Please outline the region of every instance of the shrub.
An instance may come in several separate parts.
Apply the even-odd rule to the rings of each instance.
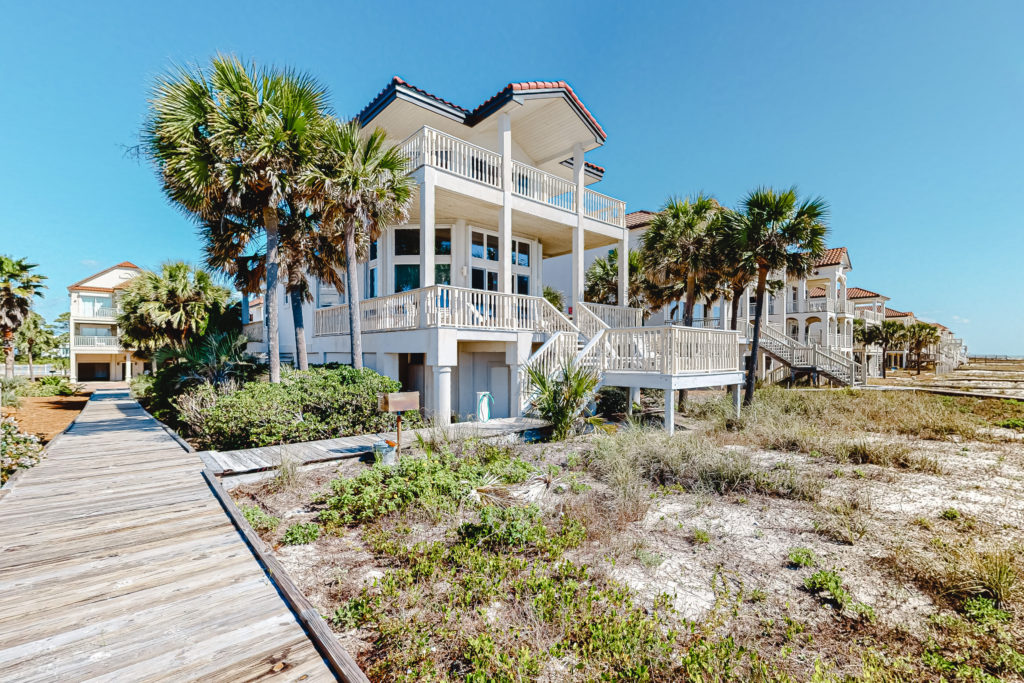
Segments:
[[[802,547],[794,547],[789,550],[788,555],[789,565],[791,568],[810,567],[817,565],[817,559],[813,551],[808,548]]]
[[[23,388],[27,382],[23,377],[6,377],[0,376],[0,406],[18,408],[21,403],[19,397]]]
[[[586,423],[596,424],[595,419],[585,417],[586,408],[594,396],[594,391],[599,381],[597,374],[584,366],[569,362],[564,364],[559,372],[553,377],[549,377],[538,368],[528,367],[531,412],[552,424],[552,439],[557,441],[565,439],[577,431]]]
[[[597,392],[596,397],[597,412],[606,418],[627,413],[629,406],[629,390],[621,387],[606,387]]]
[[[16,421],[12,418],[6,417],[0,420],[0,484],[4,483],[17,470],[31,467],[38,463],[42,452],[42,447],[36,436],[27,434],[21,432]]]
[[[309,522],[305,523],[298,523],[291,525],[285,532],[281,542],[287,545],[298,545],[311,543],[317,540],[320,535],[320,526],[314,522]]]
[[[343,366],[332,369],[318,368],[287,374],[280,384],[250,382],[237,389],[218,390],[208,383],[187,391],[173,401],[179,412],[183,433],[200,448],[229,450],[299,442],[395,429],[395,415],[377,411],[377,393],[400,390],[398,382],[368,369],[358,370]],[[421,422],[416,415],[405,421],[408,426],[415,427]]]
[[[274,532],[281,521],[278,517],[270,515],[257,505],[250,505],[242,507],[241,511],[248,522],[253,529],[259,532]]]

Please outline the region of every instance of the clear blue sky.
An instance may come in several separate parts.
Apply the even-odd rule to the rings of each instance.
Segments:
[[[833,206],[831,246],[849,246],[854,267],[850,284],[891,295],[891,305],[950,325],[979,353],[1024,353],[1024,301],[1021,297],[1024,189],[1024,2],[840,2],[484,3],[433,4],[377,2],[171,3],[5,3],[0,86],[0,252],[38,261],[51,286],[39,309],[48,319],[66,309],[66,285],[123,259],[151,267],[169,259],[199,260],[199,245],[191,226],[165,202],[150,168],[125,156],[123,149],[136,141],[152,79],[174,62],[206,60],[217,51],[308,70],[326,82],[336,112],[352,116],[395,75],[465,107],[474,106],[510,81],[567,79],[608,132],[608,142],[590,158],[608,169],[601,191],[626,200],[629,209],[657,208],[667,196],[704,190],[733,205],[755,184],[796,185],[807,194],[822,194]]]

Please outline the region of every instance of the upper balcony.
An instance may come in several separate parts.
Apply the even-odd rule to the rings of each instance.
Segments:
[[[73,342],[72,346],[77,349],[93,350],[100,351],[116,351],[121,349],[119,337],[115,336],[95,335],[74,335],[72,338]]]
[[[879,324],[884,321],[884,313],[870,309],[862,308],[855,309],[855,317],[863,320],[867,323]]]
[[[73,307],[71,312],[75,317],[100,320],[113,320],[120,312],[120,308],[109,306],[93,306],[80,304]]]
[[[410,160],[410,172],[425,165],[498,190],[504,190],[502,174],[502,156],[498,153],[465,141],[425,125],[400,144],[402,151]],[[577,186],[571,181],[512,159],[511,194],[572,214],[579,212],[579,200]],[[587,218],[620,228],[625,228],[625,202],[585,188],[582,199],[582,213]]]

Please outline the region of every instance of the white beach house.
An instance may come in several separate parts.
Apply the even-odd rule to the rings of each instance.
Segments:
[[[68,286],[70,301],[69,331],[70,341],[69,350],[70,376],[72,381],[126,381],[143,370],[144,362],[133,359],[130,351],[121,347],[116,320],[118,294],[141,270],[130,262],[125,261]]]

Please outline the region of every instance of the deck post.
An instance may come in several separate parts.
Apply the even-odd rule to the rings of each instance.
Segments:
[[[741,409],[741,385],[735,385],[733,393],[733,404],[735,412],[735,417],[738,418],[740,417]]]
[[[420,186],[420,287],[429,287],[435,285],[435,182],[433,168],[424,168],[423,182]]]
[[[630,387],[628,391],[628,409],[627,413],[631,416],[633,415],[633,404],[639,404],[640,395],[640,391],[639,387]]]
[[[583,300],[584,280],[585,276],[584,251],[585,245],[584,238],[585,196],[584,154],[582,145],[576,144],[573,151],[573,177],[576,188],[576,203],[577,221],[572,233],[571,282],[569,297],[569,304],[572,308],[574,321],[578,322],[578,315],[577,310]]]
[[[435,393],[434,402],[434,412],[433,419],[438,424],[448,426],[451,421],[451,366],[434,366],[434,389]]]
[[[620,241],[618,261],[618,283],[617,302],[620,307],[629,307],[629,230],[624,228],[622,236]]]
[[[675,408],[674,403],[675,391],[670,387],[664,390],[664,425],[665,429],[670,436],[674,433],[674,426]]]
[[[507,112],[503,112],[498,115],[499,148],[501,155],[501,171],[502,203],[499,214],[498,226],[499,252],[499,261],[498,266],[499,276],[498,291],[507,294],[513,293],[513,285],[511,253],[512,249],[512,216],[511,212],[513,176],[512,167],[512,142],[510,116]]]

